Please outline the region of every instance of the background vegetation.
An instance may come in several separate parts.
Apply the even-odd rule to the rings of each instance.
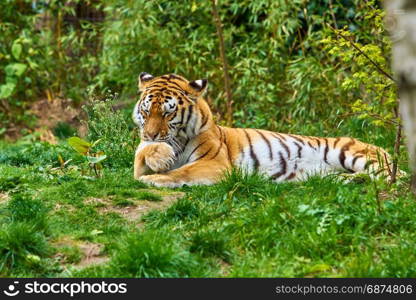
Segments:
[[[276,185],[261,177],[232,173],[215,187],[179,188],[180,199],[172,206],[128,219],[129,211],[139,209],[144,202],[150,207],[162,205],[173,191],[153,191],[131,178],[132,156],[139,140],[130,118],[131,109],[137,99],[137,75],[143,71],[158,75],[174,72],[191,79],[208,78],[210,86],[207,97],[218,121],[223,124],[321,136],[353,136],[386,148],[392,153],[402,169],[406,169],[407,161],[398,123],[396,85],[390,74],[390,42],[383,24],[384,13],[378,1],[340,0],[171,1],[87,0],[5,0],[0,2],[0,136],[6,140],[0,144],[0,276],[125,276],[155,277],[200,276],[365,276],[415,277],[416,263],[412,247],[415,242],[414,199],[408,191],[406,177],[390,185],[382,182],[343,183],[333,178],[313,179],[307,182]],[[87,151],[74,151],[65,139],[79,134],[88,140]],[[97,266],[85,262],[91,247],[97,250],[94,257],[104,263]],[[221,38],[224,42],[225,59],[220,56]],[[46,108],[35,113],[38,103],[46,103]],[[228,75],[230,86],[229,92],[223,79]],[[213,17],[213,10],[218,12],[219,20]],[[217,29],[222,22],[222,37]],[[70,109],[76,113],[70,119]]]

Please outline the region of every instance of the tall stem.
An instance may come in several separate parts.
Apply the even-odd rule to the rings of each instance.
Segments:
[[[231,126],[233,122],[233,105],[231,85],[229,73],[229,69],[227,60],[226,55],[224,40],[221,20],[218,12],[217,5],[217,0],[212,0],[212,10],[217,32],[217,34],[219,41],[219,47],[220,57],[222,64],[223,69],[224,83],[226,94],[227,99],[226,122],[228,126]]]

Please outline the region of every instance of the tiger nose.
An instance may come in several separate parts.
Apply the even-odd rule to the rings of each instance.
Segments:
[[[159,132],[150,132],[149,134],[149,132],[146,134],[148,139],[151,140],[155,140],[159,134]]]

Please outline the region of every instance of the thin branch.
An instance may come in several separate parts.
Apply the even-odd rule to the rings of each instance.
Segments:
[[[340,33],[340,32],[328,24],[327,24],[331,30],[332,30],[339,36],[350,43],[353,48],[354,48],[368,60],[378,71],[380,73],[390,79],[394,82],[396,82],[396,81],[392,76],[382,69],[382,67],[373,60],[365,53],[349,38]]]
[[[338,29],[337,21],[334,13],[333,4],[332,0],[329,0],[330,13],[334,23],[335,28]]]
[[[232,93],[230,80],[229,71],[226,55],[222,26],[221,20],[218,12],[217,5],[217,0],[212,0],[212,10],[215,23],[217,31],[219,42],[219,46],[220,58],[222,63],[224,76],[224,81],[225,89],[227,97],[227,104],[226,119],[227,125],[231,126],[233,122],[233,111],[232,106],[233,102],[232,97]]]
[[[393,162],[391,178],[391,183],[395,183],[397,179],[398,167],[398,163],[400,152],[400,148],[402,136],[402,126],[399,124],[397,127],[396,138],[395,140]]]

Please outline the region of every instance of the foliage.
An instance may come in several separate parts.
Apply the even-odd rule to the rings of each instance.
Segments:
[[[93,99],[83,107],[87,113],[88,117],[87,123],[89,131],[88,134],[88,139],[97,141],[101,141],[96,146],[96,150],[105,152],[110,159],[107,161],[110,166],[117,166],[122,167],[131,166],[133,154],[138,142],[138,136],[137,131],[131,130],[130,127],[132,122],[130,120],[126,120],[126,116],[119,110],[114,110],[116,95],[114,95],[103,100]]]
[[[329,132],[347,115],[355,111],[363,118],[379,116],[371,119],[372,125],[389,124],[394,118],[391,111],[395,104],[395,86],[379,74],[345,41],[335,36],[328,26],[342,28],[340,32],[351,37],[372,57],[388,70],[389,45],[381,23],[382,15],[379,2],[351,0],[336,1],[326,0],[314,1],[300,0],[288,2],[264,0],[248,1],[222,0],[218,6],[224,29],[225,44],[232,84],[235,126],[258,127],[284,131],[300,131],[305,122],[311,124],[322,123],[322,128],[316,130],[316,134],[324,130]],[[70,6],[58,1],[49,1],[46,7],[42,1],[21,0],[20,6],[11,2],[3,2],[3,37],[5,41],[0,62],[3,66],[23,63],[27,66],[22,78],[27,84],[18,84],[19,91],[2,102],[7,107],[1,111],[6,114],[5,123],[29,118],[25,107],[38,97],[49,97],[61,96],[79,101],[85,97],[87,85],[101,98],[110,89],[119,93],[131,103],[136,92],[137,74],[144,71],[156,74],[175,72],[192,79],[207,77],[210,83],[208,97],[219,120],[226,107],[221,63],[219,59],[217,38],[210,1],[133,1],[117,0],[105,1],[72,1]],[[10,74],[14,79],[20,72],[11,72],[19,67],[9,67]],[[10,105],[23,107],[13,114]],[[14,9],[19,12],[17,19],[12,19]]]
[[[332,34],[327,38],[322,40],[329,54],[340,61],[339,68],[347,72],[342,82],[341,87],[349,93],[351,99],[355,99],[351,104],[352,112],[358,114],[359,119],[368,119],[372,124],[389,129],[393,125],[397,125],[399,121],[397,113],[397,87],[393,79],[388,77],[389,67],[389,58],[391,51],[391,42],[385,31],[383,22],[384,22],[385,13],[380,9],[374,9],[374,1],[367,1],[362,4],[361,20],[363,29],[354,33],[349,31],[347,27],[338,30],[334,29]]]
[[[96,152],[94,148],[100,141],[99,139],[92,144],[78,137],[70,137],[67,141],[70,146],[78,153],[84,156],[89,167],[93,170],[96,177],[101,177],[103,168],[102,162],[107,158],[103,151]],[[62,158],[59,156],[62,168],[66,166],[66,162],[63,162]]]
[[[0,8],[0,129],[17,124],[24,124],[33,126],[33,119],[28,110],[31,103],[39,98],[69,97],[79,102],[84,95],[83,91],[87,84],[92,81],[97,69],[97,61],[96,56],[99,48],[97,23],[85,21],[77,13],[80,4],[85,5],[92,11],[96,11],[100,6],[96,1],[90,0],[85,1],[75,0],[69,4],[60,0],[44,1],[20,0],[16,1],[1,1]]]

